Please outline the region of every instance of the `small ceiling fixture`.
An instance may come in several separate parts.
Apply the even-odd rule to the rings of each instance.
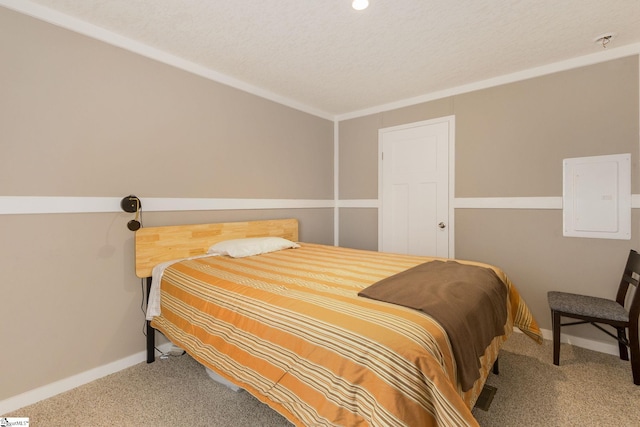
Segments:
[[[607,48],[607,46],[610,42],[616,35],[615,33],[605,33],[600,35],[594,39],[594,42],[601,45],[603,48]]]
[[[367,0],[353,0],[352,5],[353,9],[358,10],[362,10],[366,9],[369,5],[369,1]]]

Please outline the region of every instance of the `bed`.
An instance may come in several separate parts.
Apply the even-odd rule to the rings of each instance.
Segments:
[[[499,349],[515,326],[538,342],[543,342],[540,330],[510,279],[499,268],[475,262],[383,253],[298,242],[298,225],[295,219],[142,228],[136,232],[136,275],[147,280],[148,303],[147,362],[154,361],[154,333],[156,329],[211,371],[255,396],[298,426],[342,425],[347,426],[477,426],[471,411],[498,356]],[[483,296],[454,299],[455,309],[439,310],[453,313],[470,335],[458,337],[449,328],[450,319],[436,320],[430,311],[378,299],[376,292],[397,295],[419,276],[406,275],[422,269],[446,268],[456,276],[459,268],[497,278],[492,293],[501,295],[500,306],[486,310]],[[248,256],[237,256],[230,250],[207,254],[213,244],[229,241],[242,244],[258,237],[285,239],[294,247],[259,249]],[[471,319],[474,311],[497,317],[497,312],[504,312],[497,332],[484,333],[484,326]],[[476,347],[475,364],[465,362],[460,349],[468,352],[466,347]],[[488,338],[478,351],[477,345],[460,345],[483,334]],[[454,286],[440,284],[433,295]],[[472,302],[463,314],[460,301]],[[433,306],[435,298],[426,296],[426,305]]]

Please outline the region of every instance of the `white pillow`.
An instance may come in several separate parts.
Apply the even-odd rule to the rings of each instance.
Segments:
[[[298,244],[283,238],[277,237],[263,237],[259,238],[249,238],[228,240],[217,243],[211,246],[207,252],[208,254],[227,255],[234,258],[238,258],[261,254],[291,248],[300,248]]]

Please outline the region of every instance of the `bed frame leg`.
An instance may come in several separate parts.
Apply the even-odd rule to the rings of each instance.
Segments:
[[[496,375],[500,374],[499,373],[499,360],[497,357],[494,363],[492,368],[492,372]]]
[[[151,322],[147,320],[146,323],[146,339],[147,359],[147,363],[151,363],[155,361],[155,329],[151,326]],[[146,277],[146,299],[148,303],[152,280],[151,277]]]

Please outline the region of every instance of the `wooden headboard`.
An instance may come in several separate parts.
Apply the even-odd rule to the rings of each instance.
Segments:
[[[294,219],[285,219],[281,220],[269,220],[242,222],[185,225],[141,228],[135,232],[135,252],[136,274],[139,278],[150,277],[154,266],[162,262],[205,254],[209,247],[215,243],[226,240],[242,238],[271,236],[282,237],[295,242],[298,242],[298,221]]]

